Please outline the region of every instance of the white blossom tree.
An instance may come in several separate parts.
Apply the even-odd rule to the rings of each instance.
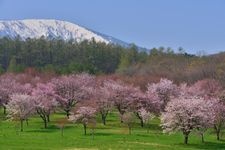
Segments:
[[[10,100],[11,99],[6,106],[8,113],[7,117],[11,120],[18,121],[20,121],[21,127],[21,131],[23,131],[23,121],[27,120],[33,113],[34,111],[34,102],[31,96],[24,94],[14,94],[10,96]]]
[[[179,95],[179,91],[177,85],[174,84],[173,81],[166,79],[163,78],[159,81],[161,82],[156,83],[148,84],[147,89],[147,93],[157,93],[159,99],[161,104],[161,111],[165,111],[164,110],[167,104],[170,100],[171,98],[176,97]]]
[[[162,125],[164,132],[172,133],[173,132],[180,131],[183,133],[184,137],[184,143],[187,144],[189,135],[194,129],[204,129],[211,125],[211,121],[209,119],[213,120],[213,118],[208,118],[208,114],[212,113],[211,108],[212,110],[211,105],[207,105],[209,104],[203,98],[197,97],[191,96],[193,97],[187,97],[183,96],[183,97],[176,98],[170,101],[166,107],[164,112],[162,113],[161,122],[162,120]]]
[[[85,106],[87,107],[81,107],[73,114],[72,114],[69,116],[69,120],[75,123],[82,123],[84,128],[84,133],[86,136],[86,131],[88,123],[92,123],[95,118],[96,109],[91,107]]]

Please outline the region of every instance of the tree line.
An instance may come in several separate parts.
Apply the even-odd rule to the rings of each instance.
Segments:
[[[127,48],[112,44],[98,43],[93,39],[92,41],[85,41],[78,43],[74,41],[65,41],[58,39],[46,39],[42,37],[39,39],[27,39],[24,41],[19,38],[14,39],[6,38],[0,38],[0,73],[9,72],[23,72],[28,68],[32,68],[40,72],[53,72],[57,74],[65,74],[86,72],[92,74],[113,74],[115,73],[123,76],[133,78],[129,80],[135,81],[134,78],[145,81],[150,81],[155,78],[162,77],[170,79],[177,83],[183,82],[192,83],[205,78],[217,79],[224,85],[225,68],[224,61],[225,56],[224,53],[220,53],[213,55],[191,55],[185,52],[183,48],[176,50],[164,47],[154,48],[145,51],[139,50],[137,46],[133,45]]]
[[[34,68],[40,71],[51,71],[55,72],[59,74],[67,74],[72,73],[87,72],[93,74],[102,73],[107,74],[114,73],[118,67],[121,57],[125,53],[135,53],[135,55],[139,55],[137,47],[133,46],[126,48],[116,45],[102,43],[96,42],[93,38],[90,42],[86,40],[79,43],[72,40],[70,41],[65,41],[58,39],[53,39],[49,40],[42,37],[39,39],[29,39],[29,38],[24,41],[18,37],[15,39],[11,39],[6,37],[0,39],[0,72],[4,72],[8,71],[13,72],[23,72],[23,70],[29,67]]]

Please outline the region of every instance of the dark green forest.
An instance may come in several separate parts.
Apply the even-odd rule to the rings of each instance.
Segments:
[[[111,73],[115,72],[120,60],[120,58],[124,50],[120,47],[111,45],[107,45],[104,43],[96,43],[94,40],[90,42],[84,41],[80,43],[76,43],[72,41],[66,42],[62,40],[47,40],[43,38],[37,39],[28,39],[25,41],[23,41],[18,38],[14,40],[8,38],[0,39],[0,54],[1,70],[3,71],[22,72],[25,68],[30,67],[37,69],[41,71],[54,71],[60,74],[63,74],[75,72],[87,72],[95,74],[96,73]]]
[[[146,83],[146,80],[156,80],[160,77],[165,77],[173,80],[176,82],[181,82],[185,81],[191,83],[204,78],[212,78],[220,80],[223,83],[225,83],[225,53],[221,53],[213,55],[199,56],[187,54],[182,48],[175,50],[168,48],[161,47],[148,50],[141,50],[135,45],[125,48],[117,45],[101,43],[97,43],[94,39],[91,41],[84,41],[79,43],[72,41],[65,41],[58,39],[54,39],[48,40],[44,38],[36,39],[28,39],[24,41],[19,38],[14,39],[6,38],[0,38],[0,73],[8,72],[12,72],[16,73],[25,71],[28,68],[32,68],[40,72],[53,72],[57,74],[64,74],[86,72],[93,74],[104,74],[102,75],[115,74],[120,75],[125,77],[132,82],[142,83],[141,80]]]

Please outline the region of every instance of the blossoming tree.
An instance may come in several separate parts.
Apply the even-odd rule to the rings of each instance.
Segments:
[[[10,100],[11,99],[6,106],[8,113],[7,117],[11,120],[20,121],[21,127],[21,131],[23,131],[23,121],[27,120],[33,113],[34,109],[34,102],[31,96],[30,96],[26,94],[14,94],[10,96]]]
[[[36,87],[33,90],[32,95],[34,100],[35,106],[36,111],[38,114],[42,119],[44,123],[44,128],[47,128],[47,124],[50,120],[49,118],[51,113],[55,108],[57,106],[57,102],[54,96],[55,94],[54,95],[53,85],[50,83],[38,83]]]
[[[180,131],[183,133],[184,137],[184,143],[187,144],[189,135],[194,129],[203,129],[211,125],[211,120],[214,120],[206,115],[212,113],[210,105],[208,105],[204,99],[199,97],[182,97],[176,98],[170,101],[166,107],[164,112],[162,113],[161,122],[162,120],[162,125],[164,132],[172,133],[173,132]]]
[[[76,74],[78,75],[73,75],[63,76],[52,80],[52,82],[54,85],[54,89],[56,97],[61,106],[66,113],[67,117],[69,117],[70,113],[70,112],[75,105],[79,102],[83,100],[88,100],[90,95],[89,92],[89,87],[90,89],[92,85],[93,86],[95,81],[93,76],[86,74]]]
[[[85,106],[87,107],[81,107],[73,114],[69,116],[69,120],[75,123],[82,123],[84,128],[84,134],[86,135],[87,132],[86,131],[88,123],[94,122],[92,121],[96,119],[95,118],[96,109],[91,107]]]

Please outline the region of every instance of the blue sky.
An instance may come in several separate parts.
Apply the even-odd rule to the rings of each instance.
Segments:
[[[189,53],[195,53],[204,50],[207,54],[225,51],[225,0],[0,0],[0,19],[3,20],[40,18],[51,19],[55,19],[64,20],[79,24],[102,33],[110,35],[127,42],[133,42],[141,46],[149,48],[162,46],[171,47],[175,49],[181,46]]]

